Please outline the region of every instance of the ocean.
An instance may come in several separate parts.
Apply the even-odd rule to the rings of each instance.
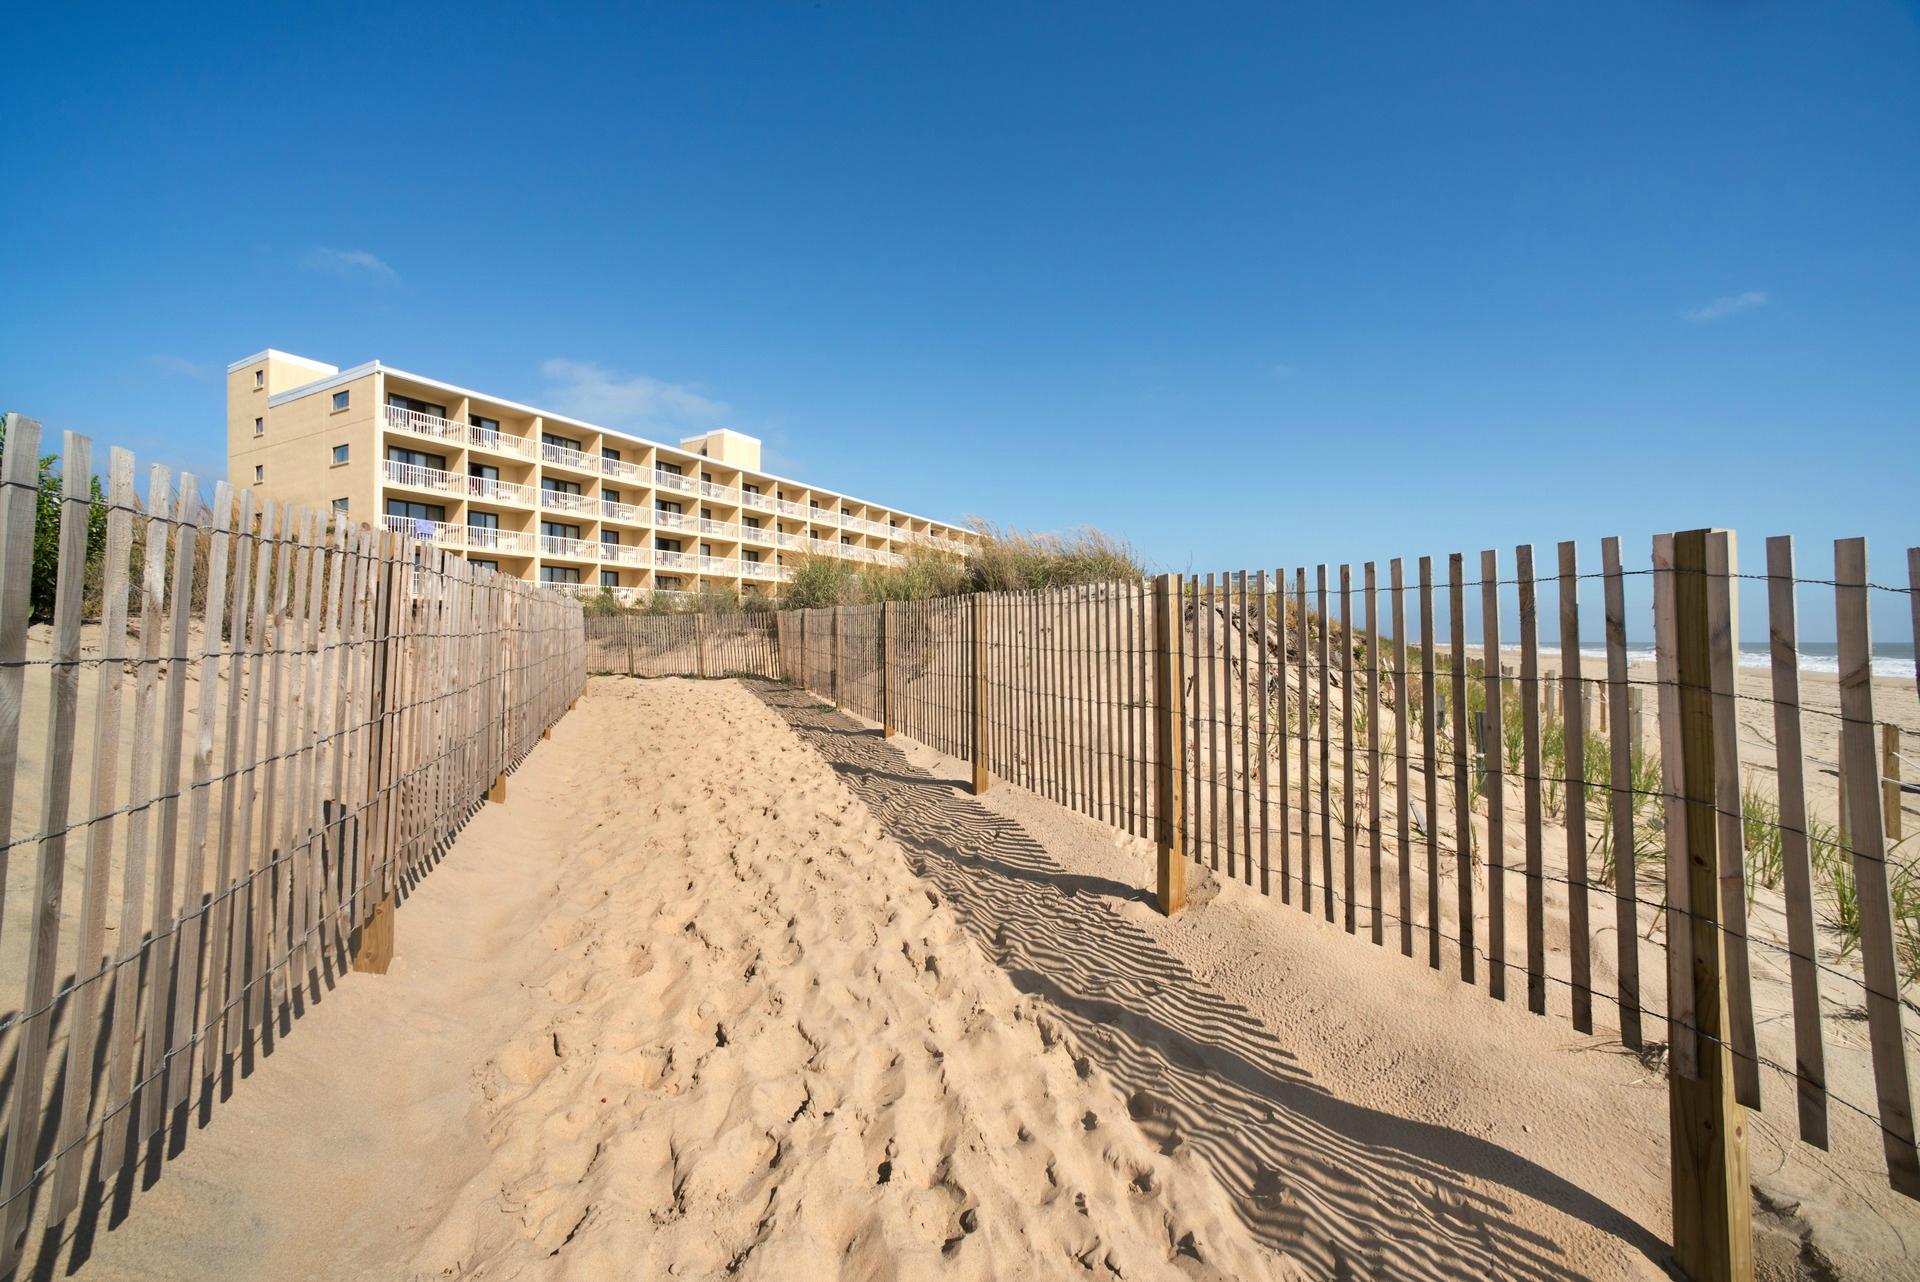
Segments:
[[[1875,643],[1872,667],[1876,676],[1911,678],[1914,674],[1914,646],[1910,643]],[[1836,674],[1839,669],[1837,644],[1830,642],[1802,642],[1798,649],[1802,672]],[[1742,667],[1767,668],[1771,661],[1770,645],[1766,642],[1742,642],[1739,647],[1739,662]],[[1652,641],[1630,641],[1627,645],[1628,663],[1653,663],[1656,658]],[[1604,647],[1582,646],[1582,655],[1586,658],[1605,658]],[[1542,641],[1542,655],[1558,653],[1557,643]]]

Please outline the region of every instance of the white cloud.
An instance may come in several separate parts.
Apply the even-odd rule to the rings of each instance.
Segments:
[[[1681,314],[1687,320],[1698,323],[1716,321],[1768,305],[1771,300],[1768,291],[1750,290],[1735,294],[1719,297],[1703,305],[1685,310]]]
[[[542,363],[542,373],[548,381],[547,399],[568,414],[589,421],[617,427],[693,428],[712,425],[732,412],[728,405],[701,394],[688,385],[669,382],[644,375],[623,378],[612,374],[591,362],[554,358]]]
[[[196,363],[174,354],[161,353],[149,355],[146,359],[149,366],[162,372],[202,381],[211,379],[217,371],[213,365]]]
[[[302,264],[308,269],[343,276],[363,276],[382,281],[397,279],[397,274],[393,268],[370,251],[358,249],[348,250],[326,247],[317,247],[307,250],[302,258]]]

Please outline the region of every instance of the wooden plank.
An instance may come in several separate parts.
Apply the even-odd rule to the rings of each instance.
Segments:
[[[1738,568],[1736,547],[1731,532],[1715,531],[1706,536],[1707,612],[1712,697],[1719,862],[1719,885],[1727,1029],[1736,1099],[1751,1109],[1761,1108],[1756,1037],[1750,984],[1743,816],[1737,716],[1737,597],[1732,584]]]
[[[1619,1018],[1622,1041],[1631,1049],[1642,1046],[1638,905],[1639,896],[1634,814],[1637,802],[1633,789],[1634,755],[1643,750],[1634,740],[1629,698],[1639,692],[1630,685],[1627,656],[1623,574],[1618,537],[1607,537],[1602,541],[1607,667],[1606,703],[1610,756],[1611,842],[1613,846]]]
[[[171,473],[157,465],[150,472],[142,565],[140,625],[141,650],[137,684],[128,799],[131,808],[128,814],[118,933],[120,958],[116,965],[104,1108],[120,1110],[108,1115],[103,1150],[105,1164],[118,1163],[131,1135],[139,1136],[132,1096],[141,968],[138,958],[145,950],[141,925],[145,910],[148,843],[153,820],[154,721],[160,702],[160,661],[165,638],[163,622],[168,509],[171,505]]]
[[[1568,885],[1572,1018],[1576,1030],[1583,1033],[1593,1032],[1587,811],[1586,807],[1584,695],[1580,648],[1577,546],[1572,540],[1559,543],[1558,587],[1564,779],[1563,800]]]
[[[191,1055],[198,1041],[197,1000],[206,969],[201,962],[205,940],[207,832],[212,788],[215,720],[220,710],[221,666],[233,497],[230,486],[223,481],[216,484],[208,557],[208,573],[199,661],[199,685],[191,761],[184,902],[180,944],[181,972],[174,990],[171,1020],[174,1034],[170,1108],[185,1104],[193,1078]]]
[[[1820,1006],[1818,944],[1813,905],[1813,885],[1804,780],[1804,753],[1800,702],[1793,542],[1790,535],[1767,539],[1770,658],[1776,770],[1776,790],[1787,923],[1796,1065],[1795,1078],[1800,1139],[1824,1149],[1829,1144],[1827,1090]]]
[[[1920,1155],[1916,1153],[1911,1091],[1905,1053],[1904,1014],[1899,987],[1883,825],[1874,751],[1874,710],[1866,539],[1836,540],[1834,572],[1842,713],[1842,758],[1848,770],[1853,869],[1855,877],[1868,1024],[1883,1143],[1892,1187],[1910,1197],[1920,1197]]]
[[[1537,1015],[1546,1013],[1544,898],[1541,709],[1538,663],[1536,594],[1532,545],[1520,545],[1516,550],[1516,574],[1518,578],[1523,746],[1528,1008]]]
[[[1344,928],[1349,935],[1355,933],[1357,926],[1357,853],[1353,718],[1354,707],[1352,654],[1354,646],[1351,566],[1343,563],[1339,568],[1339,595],[1343,635],[1341,649],[1342,693],[1341,701],[1343,886],[1345,895]]]
[[[1186,904],[1186,856],[1181,847],[1182,826],[1181,801],[1184,791],[1179,777],[1185,760],[1181,743],[1183,720],[1180,704],[1184,685],[1180,650],[1182,588],[1180,575],[1163,574],[1155,581],[1154,650],[1156,873],[1156,899],[1161,912],[1170,917]]]
[[[1469,745],[1470,722],[1465,627],[1464,555],[1458,552],[1449,555],[1449,625],[1452,716],[1450,734],[1453,762],[1454,825],[1456,853],[1457,902],[1460,978],[1469,985],[1476,981],[1476,929],[1473,868],[1474,850]]]
[[[1419,558],[1419,604],[1421,627],[1421,716],[1422,758],[1421,762],[1423,830],[1427,880],[1426,912],[1430,968],[1440,969],[1443,928],[1441,915],[1437,749],[1437,706],[1433,562],[1430,555]]]
[[[1671,536],[1670,584],[1672,669],[1678,705],[1685,858],[1680,869],[1690,913],[1672,918],[1678,928],[1670,950],[1684,957],[1701,1048],[1695,1076],[1669,1072],[1670,1151],[1676,1259],[1684,1275],[1696,1281],[1748,1282],[1753,1277],[1750,1182],[1744,1110],[1732,1096],[1732,1077],[1722,1015],[1721,939],[1716,907],[1718,869],[1714,725],[1717,705],[1712,696],[1712,625],[1709,620],[1708,531],[1694,531]]]
[[[1258,661],[1259,711],[1257,788],[1259,799],[1258,839],[1259,843],[1260,891],[1263,896],[1271,894],[1270,857],[1270,832],[1271,810],[1269,783],[1271,675],[1269,633],[1269,607],[1266,569],[1257,572],[1255,603],[1255,616],[1259,650]]]
[[[1487,869],[1488,937],[1487,942],[1489,995],[1496,1000],[1506,1000],[1505,869],[1506,865],[1504,716],[1505,685],[1501,663],[1498,552],[1489,548],[1481,552],[1481,585],[1484,698],[1490,741],[1486,746],[1486,775],[1483,787],[1488,806],[1485,858]]]
[[[1218,623],[1219,603],[1213,574],[1207,574],[1205,585],[1205,648],[1200,654],[1206,680],[1205,713],[1208,741],[1208,753],[1206,763],[1209,866],[1217,871],[1220,867],[1220,785],[1221,781],[1219,673],[1218,657],[1220,640]]]
[[[128,652],[127,625],[129,562],[136,502],[133,454],[117,447],[110,451],[106,537],[101,573],[102,590],[99,659],[95,672],[92,766],[86,814],[94,818],[87,828],[74,995],[63,1088],[57,1159],[48,1222],[63,1223],[78,1205],[86,1154],[81,1142],[95,1097],[93,1066],[100,1033],[98,1022],[105,987],[113,976],[106,947],[106,914],[110,888],[122,713],[122,681]]]
[[[4,1243],[0,1245],[0,1273],[14,1267],[33,1203],[23,1192],[35,1178],[42,1128],[56,1122],[44,1094],[58,959],[80,681],[80,646],[88,530],[91,447],[88,438],[66,431],[63,441],[53,634],[50,657],[46,732],[42,747],[41,813],[23,1004],[8,1075],[13,1100],[0,1202],[6,1206]],[[0,829],[0,842],[11,838],[10,829]]]
[[[1312,912],[1313,855],[1312,840],[1311,768],[1309,757],[1312,726],[1312,702],[1310,696],[1310,675],[1312,664],[1310,641],[1310,614],[1306,584],[1306,570],[1304,566],[1296,568],[1296,627],[1299,670],[1298,697],[1299,752],[1300,910]]]
[[[984,794],[989,787],[988,760],[990,749],[990,734],[988,696],[988,626],[983,594],[974,594],[971,598],[970,627],[972,653],[970,706],[973,718],[970,739],[972,758],[972,793],[976,796]]]
[[[1224,775],[1225,801],[1226,875],[1231,880],[1237,876],[1236,850],[1234,841],[1237,824],[1236,789],[1236,769],[1234,753],[1233,641],[1232,610],[1232,573],[1222,573],[1221,590],[1216,607],[1208,617],[1220,619],[1219,655],[1220,687],[1224,697],[1220,704],[1218,721],[1223,737],[1223,755],[1216,775]],[[1219,852],[1216,844],[1215,867],[1219,862]]]
[[[1409,742],[1409,724],[1411,709],[1406,632],[1404,566],[1401,558],[1394,558],[1389,562],[1391,611],[1394,642],[1396,795],[1398,864],[1398,908],[1401,952],[1406,956],[1412,957],[1415,914],[1412,904],[1411,856],[1411,813]]]
[[[1701,1048],[1686,924],[1690,919],[1687,825],[1676,624],[1677,599],[1674,534],[1655,535],[1652,547],[1657,688],[1657,721],[1662,777],[1663,837],[1667,896],[1668,1030],[1670,1074],[1693,1079],[1699,1077]]]
[[[1371,940],[1377,947],[1384,944],[1381,789],[1380,679],[1381,675],[1378,621],[1377,580],[1375,563],[1370,561],[1363,564],[1363,589],[1367,652],[1366,666],[1367,782],[1370,930]]]
[[[1253,778],[1250,691],[1252,675],[1249,652],[1249,641],[1252,628],[1249,610],[1248,580],[1246,572],[1240,570],[1237,574],[1238,608],[1238,625],[1233,634],[1238,636],[1239,649],[1240,735],[1240,765],[1238,775],[1241,792],[1241,830],[1242,876],[1246,884],[1253,885]]]
[[[1330,622],[1327,565],[1321,564],[1316,567],[1316,606],[1319,618],[1317,663],[1319,671],[1318,688],[1319,703],[1318,740],[1320,843],[1322,867],[1322,895],[1325,919],[1330,923],[1335,920],[1331,782],[1331,699]]]
[[[4,929],[17,779],[19,729],[23,705],[27,628],[30,611],[34,532],[38,479],[39,421],[9,412],[5,417],[5,453],[0,462],[0,929]]]

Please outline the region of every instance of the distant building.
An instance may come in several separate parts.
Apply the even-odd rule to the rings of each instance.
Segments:
[[[268,349],[228,368],[228,468],[231,482],[274,500],[336,511],[418,535],[510,576],[593,591],[605,587],[627,601],[650,594],[716,588],[774,594],[799,554],[829,555],[877,565],[896,562],[911,548],[963,551],[976,536],[967,529],[764,473],[757,439],[724,428],[668,445],[371,362],[346,369]]]

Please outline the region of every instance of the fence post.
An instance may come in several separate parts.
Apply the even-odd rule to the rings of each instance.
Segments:
[[[1185,854],[1181,847],[1184,749],[1181,739],[1183,721],[1180,705],[1184,685],[1179,647],[1180,630],[1176,625],[1176,608],[1181,595],[1178,575],[1162,574],[1155,580],[1154,615],[1154,677],[1155,825],[1157,856],[1157,903],[1161,912],[1170,917],[1185,907],[1187,898]]]
[[[882,732],[884,738],[890,738],[895,736],[894,720],[892,659],[893,655],[894,631],[892,619],[893,603],[883,601],[879,617],[880,704]]]
[[[970,599],[971,636],[972,738],[972,793],[977,796],[987,791],[989,782],[987,767],[989,735],[988,727],[986,617],[985,593],[974,593]]]
[[[808,630],[807,623],[810,610],[802,607],[798,612],[798,650],[799,654],[798,675],[797,685],[803,692],[809,688],[810,675],[808,664]]]
[[[627,675],[631,677],[635,676],[634,663],[633,632],[633,617],[631,613],[623,612],[623,626],[625,643]]]
[[[1679,1268],[1695,1282],[1752,1282],[1753,1260],[1746,1110],[1735,1100],[1723,973],[1724,945],[1720,921],[1720,860],[1715,768],[1715,735],[1736,733],[1734,725],[1718,725],[1712,688],[1708,564],[1709,540],[1730,537],[1723,532],[1696,530],[1673,535],[1673,628],[1681,757],[1679,779],[1684,807],[1684,868],[1668,872],[1685,878],[1685,886],[1669,885],[1670,903],[1686,902],[1687,913],[1669,913],[1670,947],[1681,948],[1688,960],[1672,973],[1682,984],[1690,979],[1698,1036],[1697,1077],[1686,1077],[1670,1062],[1669,1089],[1674,1245]],[[1677,993],[1669,1008],[1682,1009]]]

